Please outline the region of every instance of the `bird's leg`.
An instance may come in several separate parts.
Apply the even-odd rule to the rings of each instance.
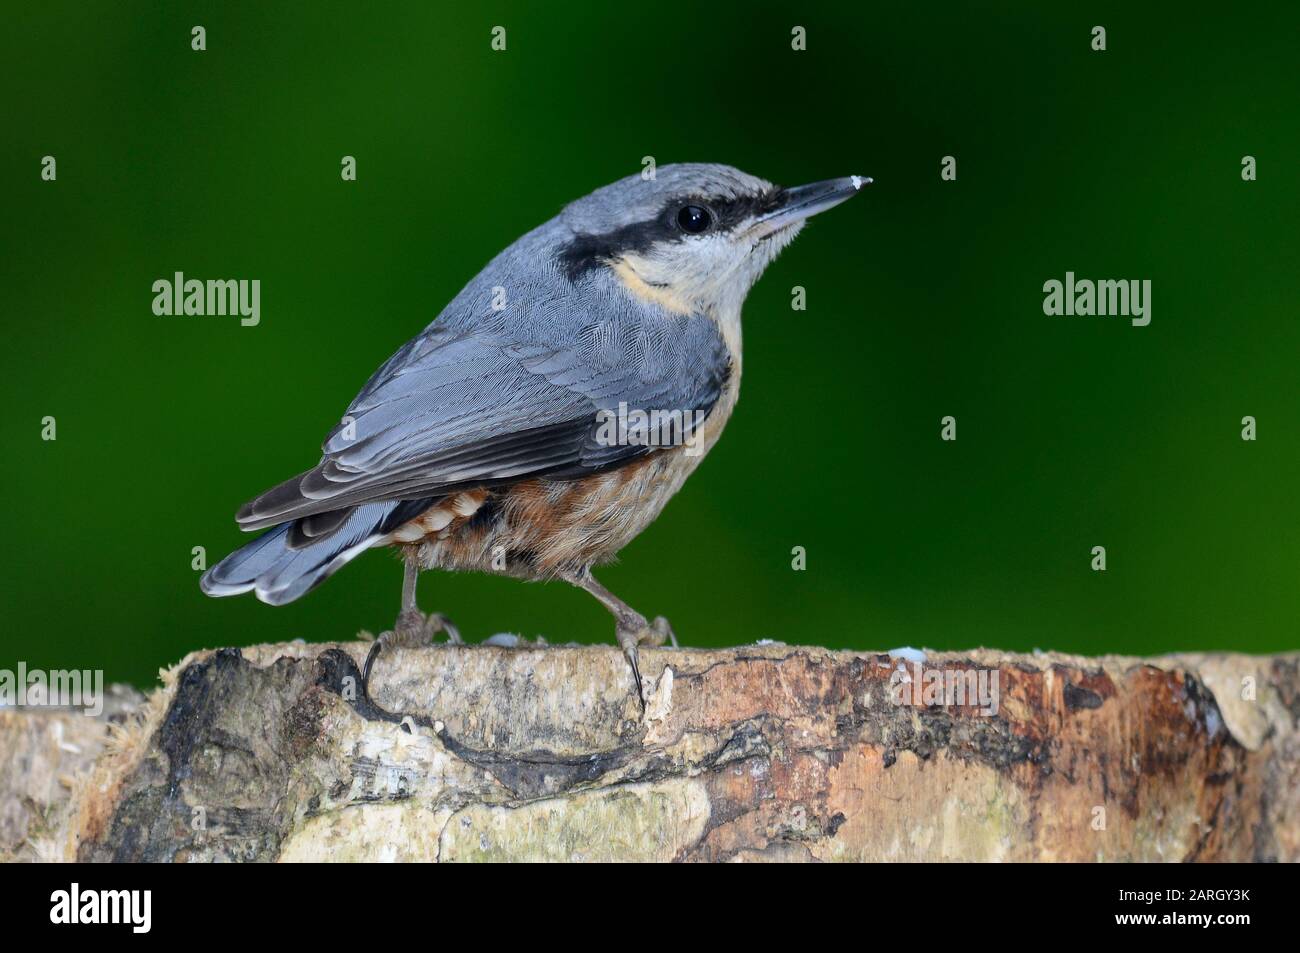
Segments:
[[[638,696],[643,712],[646,706],[647,688],[640,674],[638,649],[641,644],[657,647],[669,641],[675,648],[679,644],[666,618],[661,615],[648,624],[644,616],[634,610],[602,585],[587,570],[566,576],[567,581],[589,592],[613,614],[616,620],[616,637],[630,664]]]
[[[363,683],[368,684],[370,673],[375,659],[385,647],[418,647],[430,645],[437,634],[445,632],[451,644],[464,644],[459,632],[450,619],[440,613],[423,614],[417,605],[416,590],[419,570],[414,558],[408,556],[405,560],[401,607],[393,629],[380,634],[369,651],[362,672]]]
[[[388,644],[396,646],[418,646],[430,644],[438,633],[445,632],[451,644],[464,644],[457,629],[446,616],[440,613],[431,613],[426,616],[418,607],[416,592],[419,569],[414,557],[408,557],[405,561],[401,608],[393,631],[385,634],[390,636]]]
[[[404,562],[404,574],[401,599],[401,607],[391,635],[390,644],[416,644],[424,632],[426,619],[418,607],[416,592],[418,577],[418,569],[413,559],[407,558]]]

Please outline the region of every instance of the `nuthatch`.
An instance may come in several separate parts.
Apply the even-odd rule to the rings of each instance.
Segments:
[[[653,178],[634,175],[597,190],[514,242],[487,265],[430,324],[375,372],[323,443],[320,464],[254,498],[235,517],[242,530],[271,530],[227,557],[201,577],[202,590],[213,597],[248,592],[273,606],[295,601],[367,548],[400,545],[406,559],[401,611],[388,642],[423,643],[441,631],[461,641],[445,617],[420,613],[414,596],[419,569],[474,570],[533,580],[561,579],[588,591],[615,615],[617,639],[631,665],[641,703],[646,697],[638,666],[638,645],[677,641],[663,616],[649,622],[599,583],[591,574],[650,524],[716,442],[737,400],[741,374],[741,305],[763,270],[812,215],[845,201],[871,179],[855,176],[786,189],[720,164],[681,164],[660,167]]]

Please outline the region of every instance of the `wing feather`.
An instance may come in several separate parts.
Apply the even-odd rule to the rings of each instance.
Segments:
[[[599,321],[568,315],[575,296],[571,292],[544,297],[547,307],[536,313],[527,308],[474,321],[440,320],[405,345],[374,374],[324,441],[319,465],[271,489],[244,506],[236,517],[242,528],[252,530],[372,502],[429,498],[471,486],[500,485],[557,472],[570,476],[617,466],[648,451],[642,446],[603,446],[596,438],[600,411],[617,412],[621,403],[632,409],[709,410],[719,397],[729,371],[728,353],[714,322],[703,316],[677,316],[634,302],[622,303]],[[303,524],[293,538],[297,543],[334,527],[335,520],[323,517]]]

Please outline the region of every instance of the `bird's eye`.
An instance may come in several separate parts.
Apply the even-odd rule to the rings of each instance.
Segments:
[[[694,234],[700,233],[708,229],[712,223],[711,215],[705,208],[694,205],[687,205],[680,210],[677,217],[678,224],[686,232]]]

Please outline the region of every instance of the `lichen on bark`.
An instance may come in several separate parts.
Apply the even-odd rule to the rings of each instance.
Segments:
[[[33,754],[56,723],[48,713],[0,712],[5,758],[3,849],[9,857],[111,860],[1300,860],[1300,677],[1298,656],[1187,655],[1145,660],[973,652],[929,655],[922,668],[956,680],[995,672],[999,695],[995,713],[973,704],[899,704],[899,677],[922,673],[891,655],[766,644],[726,650],[647,650],[641,664],[654,689],[643,712],[631,692],[624,660],[614,647],[441,646],[384,652],[366,691],[359,669],[367,644],[289,644],[195,653],[165,674],[160,689],[117,714],[118,727],[82,719],[87,756],[68,764],[68,783],[32,793]]]

